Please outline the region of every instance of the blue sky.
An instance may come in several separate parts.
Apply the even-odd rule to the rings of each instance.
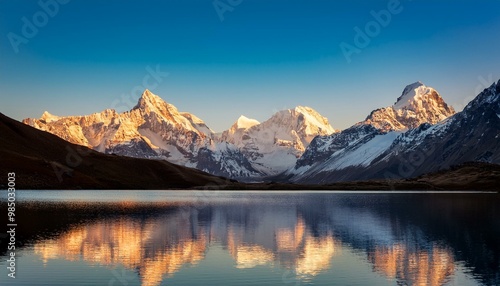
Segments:
[[[135,101],[149,70],[156,69],[169,74],[159,82],[151,77],[146,82],[152,91],[179,108],[199,116],[215,131],[225,130],[242,114],[263,122],[278,110],[304,105],[312,107],[328,118],[335,128],[343,129],[365,118],[372,109],[392,105],[406,85],[419,80],[437,89],[448,103],[460,110],[482,88],[500,78],[500,36],[500,0],[459,1],[391,0],[387,1],[265,0],[183,0],[177,1],[69,0],[42,0],[52,11],[50,16],[37,1],[18,1],[0,0],[0,112],[19,120],[28,117],[40,117],[45,110],[57,115],[84,115],[114,107],[121,111],[131,107],[123,98]],[[347,60],[340,46],[343,42],[355,47],[356,26],[365,33],[368,24],[369,42]],[[382,25],[376,22],[372,12],[388,11],[391,19]],[[23,18],[37,29],[29,32]],[[387,9],[398,3],[396,11]]]

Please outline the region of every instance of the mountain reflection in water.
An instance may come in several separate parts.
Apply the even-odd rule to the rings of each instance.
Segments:
[[[300,280],[309,281],[319,274],[328,272],[344,261],[340,257],[344,251],[350,251],[358,255],[371,266],[373,272],[398,283],[412,285],[442,285],[452,280],[459,265],[481,284],[498,285],[499,261],[499,239],[498,211],[488,207],[496,200],[447,198],[443,196],[401,195],[363,195],[314,195],[292,198],[279,202],[247,201],[241,204],[216,202],[199,206],[181,203],[165,206],[138,204],[128,204],[125,211],[111,203],[94,207],[56,204],[59,211],[66,208],[73,214],[55,233],[44,238],[26,238],[27,243],[32,244],[34,252],[45,265],[54,259],[73,261],[82,260],[91,264],[112,267],[120,265],[138,274],[142,285],[160,285],[163,280],[173,276],[187,266],[194,267],[204,260],[211,246],[218,243],[232,258],[236,269],[249,269],[261,266],[290,270]],[[34,204],[25,209],[24,215],[53,212],[56,206],[51,204]],[[43,218],[37,217],[31,223],[39,223]]]

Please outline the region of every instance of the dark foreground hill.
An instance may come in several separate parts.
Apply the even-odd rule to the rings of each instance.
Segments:
[[[172,164],[165,161],[140,159],[104,154],[65,141],[58,137],[47,132],[41,131],[14,120],[0,113],[0,186],[5,190],[7,183],[7,174],[14,171],[16,175],[15,181],[17,189],[159,189],[200,187],[218,185],[222,186],[230,182],[223,178],[213,176],[200,171]]]
[[[348,182],[320,185],[287,184],[275,183],[246,184],[207,174],[198,170],[172,164],[165,161],[132,158],[100,153],[84,147],[70,143],[50,133],[38,130],[14,120],[0,113],[0,188],[6,189],[8,173],[15,172],[16,189],[185,189],[199,189],[216,190],[220,189],[249,190],[495,190],[499,190],[500,180],[500,165],[484,163],[468,163],[445,170],[410,179],[392,180],[379,180]]]

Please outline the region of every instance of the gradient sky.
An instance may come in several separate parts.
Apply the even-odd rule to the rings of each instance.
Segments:
[[[355,26],[363,30],[374,18],[371,13],[386,9],[391,1],[261,0],[243,0],[220,17],[212,0],[129,1],[119,0],[73,0],[59,7],[36,32],[19,45],[17,54],[8,38],[11,33],[23,37],[23,17],[33,24],[33,17],[43,24],[43,10],[37,1],[0,0],[0,112],[19,120],[28,117],[40,117],[45,110],[57,115],[85,115],[113,107],[120,111],[133,107],[120,101],[123,96],[136,100],[148,67],[170,73],[152,91],[182,111],[188,111],[200,117],[215,131],[227,129],[242,114],[260,121],[266,120],[276,111],[301,105],[310,106],[329,119],[334,128],[342,129],[364,119],[373,109],[393,104],[406,85],[419,80],[437,89],[446,101],[459,110],[480,90],[500,78],[500,0],[456,1],[400,0],[401,12],[392,15],[389,23],[370,39],[370,43],[347,61],[340,47],[342,41],[354,46]],[[220,5],[237,4],[239,0],[217,0]]]

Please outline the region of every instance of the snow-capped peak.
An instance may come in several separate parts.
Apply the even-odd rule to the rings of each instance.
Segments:
[[[248,129],[252,128],[252,127],[261,124],[257,120],[248,118],[245,116],[241,115],[236,121],[229,129],[222,132],[221,136],[221,140],[228,142],[233,144],[240,145],[242,141],[242,137]]]
[[[247,129],[252,127],[253,126],[260,124],[260,122],[254,119],[249,118],[243,115],[241,115],[237,120],[233,126],[235,126],[237,130],[238,129]]]
[[[179,112],[175,106],[166,102],[160,97],[154,94],[147,89],[142,93],[142,95],[139,99],[137,105],[132,110],[138,109],[142,110],[146,113],[152,113],[150,112],[156,113],[163,116],[169,121],[177,121],[176,119],[180,118],[185,119]]]
[[[446,104],[444,100],[434,88],[426,86],[422,82],[418,81],[405,87],[404,91],[393,106],[382,108],[375,110],[367,117],[365,121],[358,124],[368,124],[380,130],[389,131],[410,129],[418,127],[421,123],[427,123],[434,124],[447,118],[455,113],[454,109]]]
[[[165,104],[166,102],[161,98],[153,93],[147,89],[143,92],[143,93],[139,99],[138,103],[135,108],[145,107],[145,105],[149,105],[154,107],[158,107]]]
[[[305,106],[297,106],[294,110],[296,114],[301,114],[303,115],[305,120],[310,123],[310,124],[319,128],[319,133],[328,134],[328,135],[336,132],[336,131],[330,124],[327,118],[325,117],[324,117],[315,110],[309,107]],[[318,131],[313,129],[312,133],[317,133]]]
[[[192,114],[179,112],[177,108],[173,105],[164,101],[161,97],[157,96],[147,89],[146,89],[140,98],[136,106],[130,111],[139,118],[145,119],[150,122],[167,122],[173,125],[175,129],[179,130],[188,131],[199,132],[204,133],[203,137],[210,136],[213,132],[202,120]]]
[[[401,96],[399,97],[394,105],[394,109],[399,110],[404,108],[409,107],[415,102],[421,101],[425,99],[426,95],[429,95],[435,89],[425,86],[422,82],[418,81],[414,83],[406,86]]]
[[[153,94],[149,89],[145,89],[142,95],[142,97],[157,97],[157,95]]]
[[[60,117],[59,117],[51,114],[47,111],[45,111],[42,115],[40,119],[43,120],[48,123],[51,122],[56,121],[60,119]]]
[[[402,96],[420,87],[421,86],[425,86],[425,84],[421,81],[417,81],[413,83],[406,86],[403,91],[402,94]]]

